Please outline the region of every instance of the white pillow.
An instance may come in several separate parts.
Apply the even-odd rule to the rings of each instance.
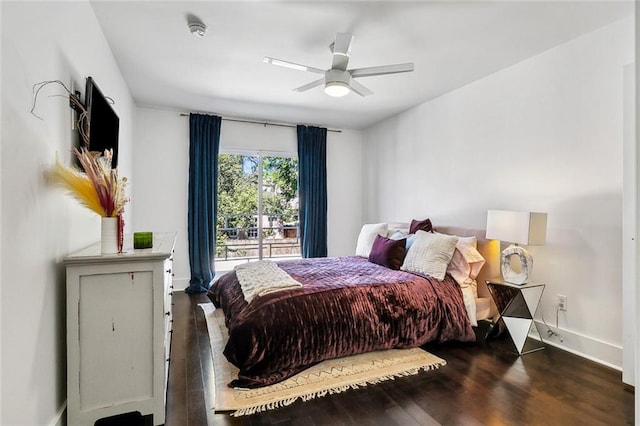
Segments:
[[[475,236],[469,237],[458,237],[458,241],[455,248],[451,261],[448,266],[447,271],[456,281],[462,288],[470,286],[477,299],[477,286],[476,279],[479,273],[486,261],[483,257],[477,250],[477,240]]]
[[[470,320],[472,326],[478,326],[477,319],[477,314],[476,297],[475,297],[471,287],[467,286],[468,287],[461,287],[461,290],[466,311]]]
[[[448,265],[453,255],[458,238],[454,236],[417,231],[415,235],[414,241],[407,253],[403,264],[400,269],[405,271],[428,275],[440,280],[444,279]]]
[[[368,258],[375,240],[376,235],[380,235],[386,238],[387,232],[387,223],[379,223],[377,224],[366,224],[362,226],[357,242],[356,251],[354,255]]]

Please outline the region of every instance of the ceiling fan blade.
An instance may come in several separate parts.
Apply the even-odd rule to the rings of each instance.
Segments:
[[[369,89],[360,83],[355,80],[352,79],[350,83],[350,87],[352,91],[363,97],[368,96],[373,94],[373,92]]]
[[[316,68],[291,62],[269,57],[264,57],[263,62],[266,63],[301,71],[305,71],[320,74],[324,74],[326,70],[323,70]]]
[[[351,49],[351,45],[354,38],[353,34],[347,33],[337,33],[336,36],[335,41],[332,45],[333,59],[331,68],[333,69],[346,70],[348,65],[349,57]]]
[[[349,70],[353,78],[367,77],[372,76],[391,74],[399,73],[410,72],[414,71],[414,63],[404,63],[402,64],[389,65],[381,66],[377,66],[357,69]]]
[[[311,89],[321,85],[325,83],[325,79],[324,77],[322,78],[294,89],[292,90],[299,92],[303,92]]]

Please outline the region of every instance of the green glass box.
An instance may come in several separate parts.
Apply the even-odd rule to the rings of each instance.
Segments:
[[[135,232],[133,235],[134,249],[138,249],[151,248],[153,247],[153,232]]]

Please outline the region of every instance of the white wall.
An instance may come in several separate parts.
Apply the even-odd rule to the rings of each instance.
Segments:
[[[137,109],[134,152],[135,166],[133,178],[135,185],[131,203],[135,206],[133,220],[133,231],[174,231],[178,233],[174,263],[175,281],[177,286],[187,287],[190,275],[188,256],[187,224],[189,132],[189,117],[180,116],[178,112],[141,107]],[[361,190],[361,133],[357,131],[344,131],[340,133],[329,132],[327,138],[328,210],[328,251],[330,256],[353,254],[361,222],[360,194]],[[273,152],[297,152],[296,133],[295,128],[268,126],[224,120],[221,126],[220,149],[259,150]]]
[[[99,218],[58,189],[47,186],[42,173],[53,164],[56,152],[68,163],[73,140],[71,111],[65,98],[49,96],[65,94],[57,85],[48,86],[39,96],[36,111],[43,121],[30,114],[32,103],[32,86],[38,82],[58,79],[84,92],[85,77],[92,75],[104,93],[116,101],[115,108],[120,118],[120,169],[125,175],[131,172],[133,101],[88,2],[1,2],[2,47],[1,82],[2,87],[1,172],[0,189],[2,212],[0,225],[1,245],[0,317],[1,367],[0,425],[47,425],[61,421],[66,399],[65,294],[64,270],[60,260],[66,254],[99,240]]]
[[[328,256],[345,256],[354,255],[358,236],[363,223],[362,218],[363,214],[361,202],[361,195],[364,186],[368,184],[362,180],[362,133],[354,130],[343,130],[342,133],[328,133],[327,140],[328,231]]]
[[[566,348],[618,367],[622,365],[621,271],[623,96],[623,66],[633,62],[633,21],[628,19],[581,37],[419,106],[366,130],[363,137],[364,179],[363,207],[366,221],[403,221],[430,216],[434,224],[485,227],[487,209],[548,211],[547,245],[529,248],[535,257],[534,279],[547,284],[537,318],[554,325],[556,294],[568,295],[568,311],[559,315],[559,326]]]
[[[189,152],[188,143],[189,133],[187,117],[180,117],[178,112],[143,108],[137,108],[136,116],[134,153],[135,165],[132,180],[136,182],[131,197],[131,203],[134,207],[132,231],[177,232],[173,271],[175,275],[173,284],[178,288],[188,286],[189,274],[187,235],[187,216],[188,160]]]

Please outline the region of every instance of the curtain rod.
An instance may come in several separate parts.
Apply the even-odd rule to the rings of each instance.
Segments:
[[[281,127],[296,128],[297,126],[293,124],[275,123],[258,121],[256,120],[241,119],[222,117],[222,120],[227,121],[256,124],[273,126]],[[342,133],[342,130],[338,129],[327,129],[328,132]],[[191,113],[180,113],[179,115],[183,117],[188,117]]]

